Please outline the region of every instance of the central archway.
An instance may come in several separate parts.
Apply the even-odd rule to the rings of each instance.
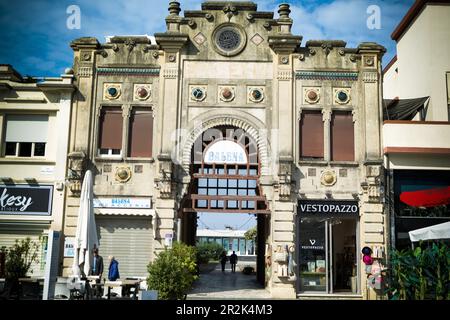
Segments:
[[[190,182],[186,192],[180,204],[179,215],[181,219],[181,237],[182,241],[191,245],[196,245],[197,213],[230,213],[254,214],[257,218],[257,237],[256,262],[257,278],[260,284],[264,284],[265,280],[265,244],[269,233],[270,215],[269,205],[260,185],[260,179],[262,172],[262,163],[258,142],[245,130],[236,126],[223,124],[203,130],[191,145],[188,170],[190,177]]]

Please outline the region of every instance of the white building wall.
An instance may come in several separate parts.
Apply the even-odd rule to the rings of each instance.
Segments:
[[[397,45],[398,67],[398,95],[400,99],[414,98],[426,96],[431,96],[426,121],[448,121],[448,114],[446,80],[446,74],[450,69],[450,6],[442,5],[427,5],[399,40]],[[386,77],[384,88],[395,87],[394,81],[395,77]],[[387,94],[391,95],[391,91],[387,90]],[[385,98],[391,97],[385,94]]]

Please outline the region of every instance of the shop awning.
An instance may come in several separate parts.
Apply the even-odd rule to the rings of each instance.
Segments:
[[[383,120],[412,120],[421,109],[425,107],[425,104],[430,97],[420,97],[422,98],[408,99],[383,99]]]
[[[404,203],[410,206],[417,207],[431,207],[450,204],[450,186],[442,187],[423,190],[411,191],[405,191],[400,194],[400,200]]]
[[[432,226],[415,230],[409,232],[409,235],[411,242],[415,242],[423,240],[444,239],[450,239],[450,222],[444,222],[446,223],[439,224]]]
[[[109,215],[136,216],[155,216],[155,210],[153,209],[129,209],[107,208],[95,208],[94,211],[96,215]]]

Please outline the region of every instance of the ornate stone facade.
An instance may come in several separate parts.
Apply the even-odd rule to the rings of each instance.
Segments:
[[[259,259],[266,263],[263,281],[274,297],[295,298],[299,291],[300,275],[297,268],[286,278],[284,271],[286,260],[271,259],[275,249],[288,247],[293,259],[299,262],[299,219],[297,215],[297,204],[300,199],[325,199],[357,200],[359,205],[357,247],[368,245],[386,246],[386,229],[367,228],[366,212],[381,214],[383,205],[380,199],[381,175],[379,163],[382,159],[380,141],[380,116],[381,108],[379,75],[384,48],[374,43],[364,43],[356,48],[346,48],[345,41],[309,41],[302,47],[302,37],[291,33],[292,23],[289,4],[279,5],[279,18],[274,18],[274,12],[260,12],[254,2],[203,2],[201,10],[186,10],[182,17],[180,4],[174,1],[169,4],[169,14],[166,18],[167,32],[155,34],[156,44],[146,37],[111,37],[105,45],[92,38],[75,39],[71,45],[74,50],[74,68],[78,90],[73,107],[70,152],[86,149],[86,160],[96,173],[94,193],[100,196],[130,196],[150,198],[155,212],[152,224],[154,231],[153,257],[164,248],[166,235],[171,235],[183,240],[183,233],[189,232],[189,222],[180,210],[183,197],[190,192],[192,148],[195,141],[207,129],[227,126],[242,129],[256,141],[261,169],[259,180],[271,214],[257,220],[264,228]],[[120,155],[110,158],[100,156],[98,149],[98,131],[102,108],[120,106],[126,110],[137,107],[153,111],[152,157],[147,159],[130,158],[127,153],[128,129],[123,132],[123,149]],[[325,149],[322,159],[304,160],[300,153],[300,126],[302,113],[317,110],[323,117]],[[354,129],[354,156],[352,161],[333,161],[329,145],[334,111],[351,113]],[[132,167],[139,165],[125,182],[115,183],[113,177],[117,167],[126,165]],[[103,97],[103,86],[111,83],[120,84],[121,96],[111,102]],[[151,86],[151,101],[135,99],[135,84]],[[359,284],[366,280],[357,257]],[[72,212],[75,201],[69,195],[67,212]],[[77,172],[79,157],[71,157],[71,164]],[[70,236],[74,230],[67,222],[65,232]],[[250,88],[258,88],[259,92],[250,97]],[[124,129],[128,124],[129,115],[124,115]],[[70,259],[65,259],[64,266],[70,267]],[[365,292],[359,290],[358,294],[363,298]],[[313,89],[313,95],[303,96]]]

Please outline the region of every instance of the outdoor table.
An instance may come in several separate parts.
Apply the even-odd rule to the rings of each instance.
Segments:
[[[39,299],[41,295],[41,289],[43,288],[44,284],[44,279],[42,278],[35,278],[28,277],[26,278],[20,278],[18,279],[19,285],[21,289],[20,292],[21,292],[20,296],[22,297],[31,296]],[[25,286],[25,291],[24,289]]]
[[[89,283],[89,294],[91,298],[95,293],[95,295],[98,299],[99,295],[98,293],[102,291],[103,285],[100,280],[100,276],[87,276],[87,280]],[[91,289],[92,287],[92,291]]]
[[[126,280],[122,280],[122,285],[124,289],[124,294],[129,295],[129,292],[131,288],[134,288],[133,298],[137,300],[137,296],[139,289],[140,284],[142,280],[136,279],[124,279]]]
[[[105,281],[104,286],[106,286],[108,288],[107,299],[110,300],[111,292],[111,288],[116,287],[122,287],[122,281]]]

